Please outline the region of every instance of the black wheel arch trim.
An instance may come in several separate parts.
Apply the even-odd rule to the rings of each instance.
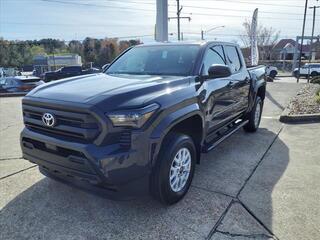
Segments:
[[[158,155],[159,154],[162,143],[166,135],[178,124],[187,119],[191,117],[197,116],[201,118],[202,122],[202,137],[200,145],[202,144],[205,136],[205,125],[203,116],[198,104],[194,102],[194,104],[189,105],[167,115],[158,125],[153,131],[150,136],[151,140],[151,145],[156,142],[156,147],[153,152],[151,158],[151,163],[153,167],[155,163]]]

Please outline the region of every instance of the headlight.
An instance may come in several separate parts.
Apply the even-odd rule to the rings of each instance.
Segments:
[[[145,123],[153,114],[159,107],[159,105],[157,104],[152,104],[148,106],[140,109],[119,111],[107,114],[108,117],[112,122],[114,126],[126,126],[138,128],[141,128]]]

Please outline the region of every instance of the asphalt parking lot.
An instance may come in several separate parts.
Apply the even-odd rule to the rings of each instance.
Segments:
[[[0,98],[0,239],[252,239],[320,239],[320,183],[319,179],[320,173],[320,124],[287,125],[280,123],[278,119],[289,100],[303,86],[289,81],[276,81],[269,84],[261,126],[257,133],[251,134],[239,131],[211,152],[202,156],[202,164],[197,166],[195,178],[191,188],[185,199],[173,206],[166,207],[147,197],[129,201],[112,201],[59,183],[42,176],[34,165],[21,158],[19,143],[19,134],[22,128],[21,101],[20,97]]]

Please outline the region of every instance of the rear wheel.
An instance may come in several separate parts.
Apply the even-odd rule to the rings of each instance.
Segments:
[[[262,99],[258,96],[256,98],[255,104],[248,116],[248,118],[249,122],[244,126],[244,130],[248,132],[256,132],[259,127],[259,126],[261,119],[262,111],[263,107],[263,103]]]
[[[152,174],[151,185],[151,193],[155,198],[165,204],[170,205],[175,203],[182,199],[186,193],[187,193],[192,181],[194,173],[196,160],[196,149],[192,139],[188,136],[180,133],[173,132],[168,135],[163,142],[155,168]]]
[[[316,71],[314,71],[311,73],[311,77],[315,77],[319,75],[318,74]]]
[[[276,76],[277,74],[277,71],[276,70],[272,70],[269,75],[273,80]]]

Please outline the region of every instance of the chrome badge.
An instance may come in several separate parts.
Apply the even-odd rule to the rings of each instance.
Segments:
[[[42,121],[44,124],[45,125],[49,127],[53,127],[56,123],[55,117],[50,113],[44,113],[42,117]]]

